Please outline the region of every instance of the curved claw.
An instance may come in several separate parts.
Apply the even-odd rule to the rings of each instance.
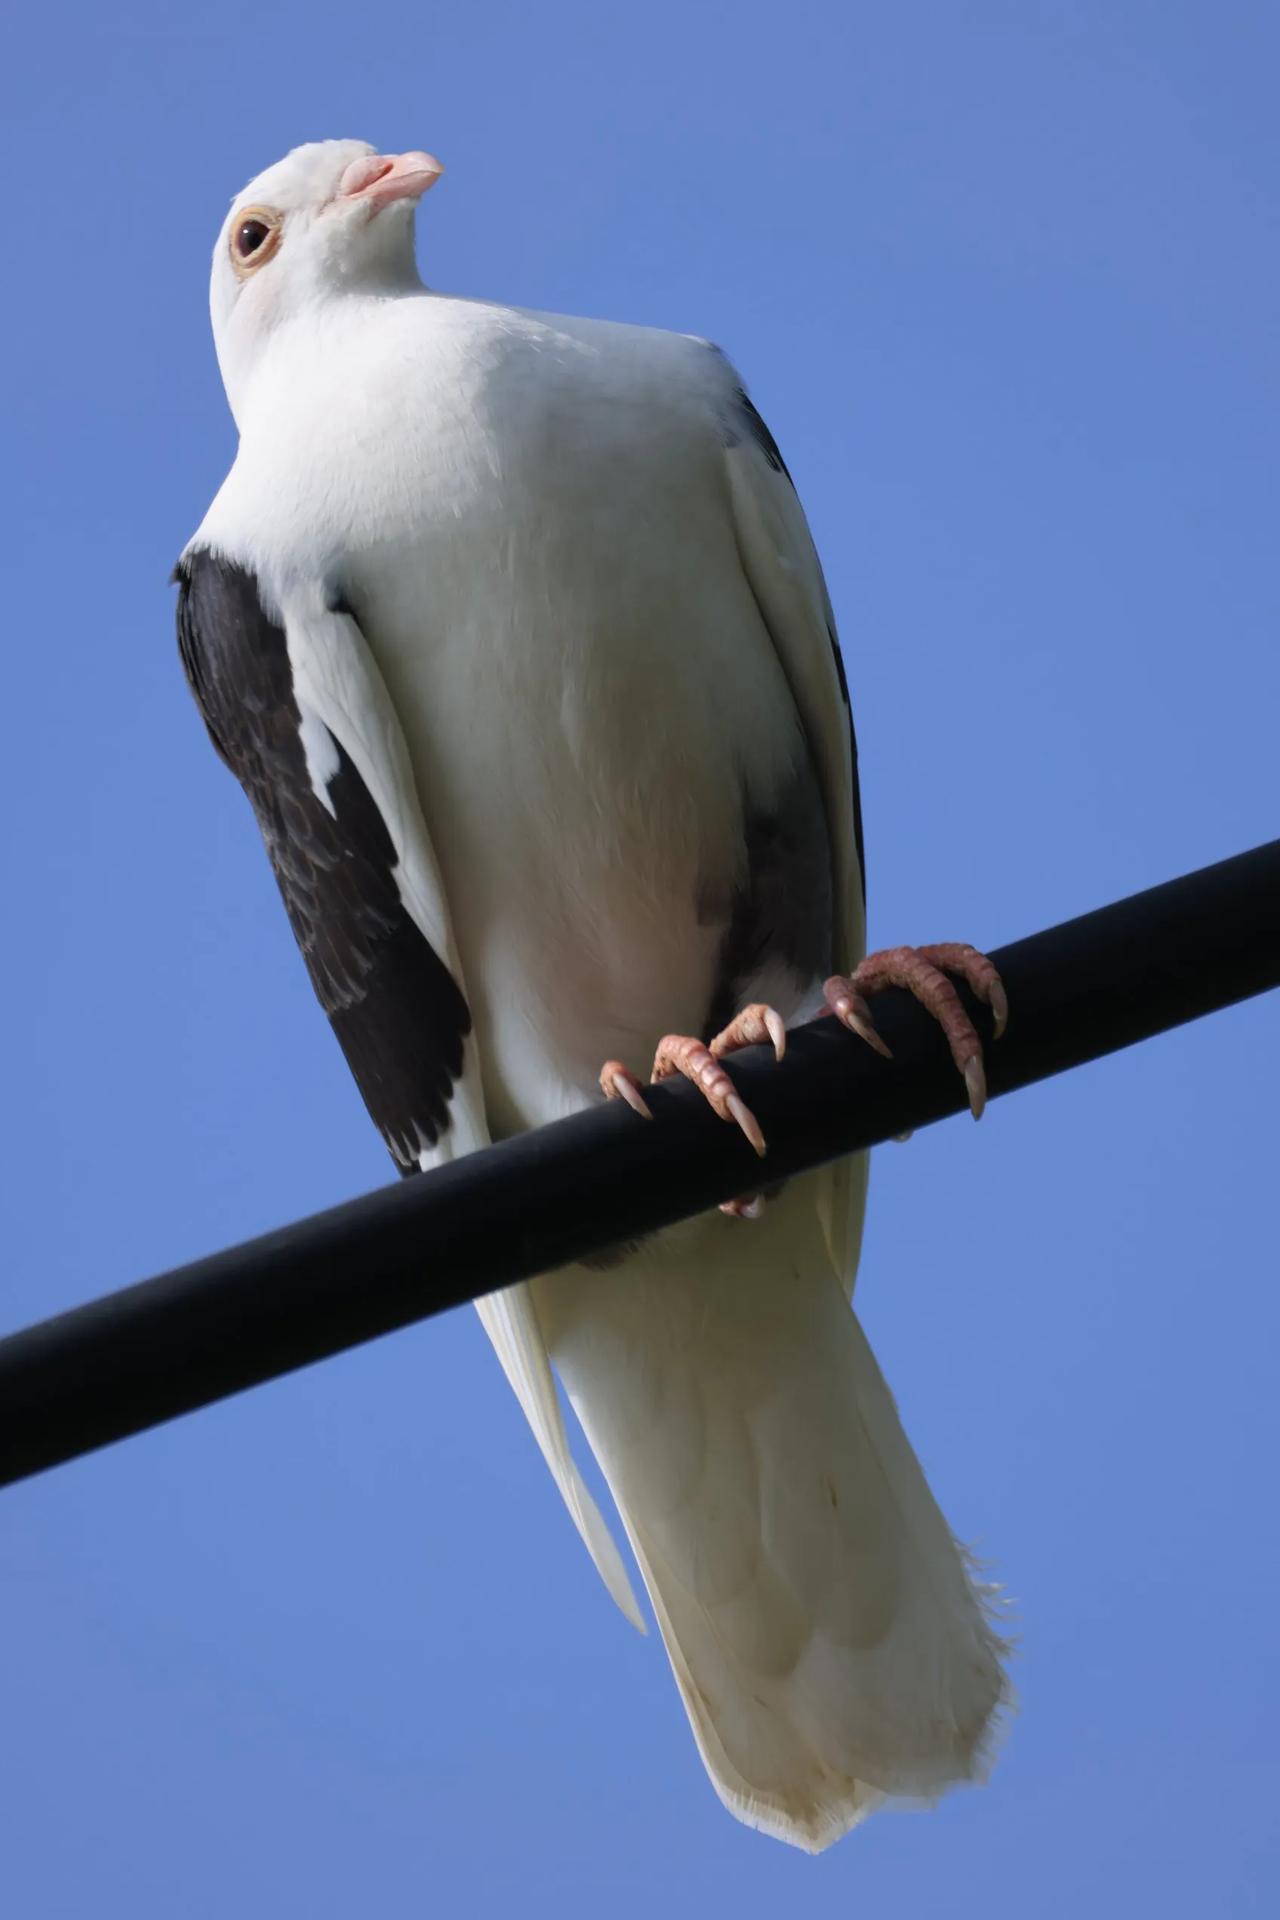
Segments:
[[[600,1086],[607,1099],[621,1098],[641,1117],[652,1120],[652,1111],[645,1100],[637,1078],[620,1062],[611,1060],[605,1064],[599,1077]]]
[[[850,1030],[861,1038],[885,1059],[893,1059],[892,1051],[876,1029],[872,1012],[865,998],[853,989],[850,982],[842,976],[834,976],[824,984],[824,996],[831,1012]]]
[[[764,1157],[766,1150],[766,1143],[762,1132],[754,1116],[737,1094],[733,1093],[727,1097],[726,1104],[729,1113],[738,1125],[758,1156]]]
[[[1001,981],[997,978],[990,986],[987,998],[993,1014],[993,1037],[997,1040],[1002,1037],[1008,1025],[1009,1011],[1007,996]]]
[[[774,1008],[764,1003],[752,1003],[739,1011],[726,1027],[708,1042],[709,1050],[716,1059],[749,1046],[769,1042],[773,1045],[776,1060],[782,1060],[786,1049],[786,1027],[781,1017]]]
[[[971,1112],[975,1121],[980,1120],[985,1109],[987,1095],[985,1071],[981,1054],[971,1057],[964,1065],[963,1074]]]
[[[679,1073],[698,1087],[719,1118],[736,1123],[759,1157],[766,1153],[765,1139],[756,1118],[737,1093],[726,1069],[710,1048],[691,1036],[668,1035],[660,1042],[653,1065],[652,1078],[657,1081]],[[748,1038],[738,1044],[752,1044]]]
[[[626,1102],[640,1116],[651,1120],[653,1116],[652,1111],[643,1097],[633,1077],[619,1073],[613,1076],[613,1091]]]

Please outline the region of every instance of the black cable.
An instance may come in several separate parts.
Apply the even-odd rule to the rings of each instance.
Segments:
[[[888,1064],[829,1017],[792,1033],[783,1063],[759,1047],[734,1057],[733,1076],[771,1144],[765,1162],[684,1083],[650,1089],[651,1124],[620,1103],[595,1108],[77,1308],[0,1340],[0,1484],[5,1484],[518,1280],[641,1236],[742,1192],[943,1118],[965,1106],[964,1090],[936,1025],[907,995],[894,991],[875,1000],[876,1021],[895,1057]],[[992,1046],[989,1015],[968,1002],[987,1046],[989,1089],[994,1098],[1280,984],[1280,840],[1017,942],[993,955],[1009,993],[1008,1034]]]

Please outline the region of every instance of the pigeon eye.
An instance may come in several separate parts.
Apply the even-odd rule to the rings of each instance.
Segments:
[[[280,241],[280,217],[269,209],[249,208],[240,215],[232,230],[230,246],[232,263],[239,275],[243,277],[263,265],[276,251]]]
[[[261,246],[268,236],[271,230],[266,223],[259,220],[251,220],[242,224],[238,231],[236,239],[237,250],[241,258],[247,258]]]

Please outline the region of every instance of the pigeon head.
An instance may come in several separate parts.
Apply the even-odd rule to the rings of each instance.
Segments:
[[[354,292],[394,293],[420,286],[414,258],[413,223],[415,204],[444,170],[436,159],[421,151],[385,156],[361,141],[328,141],[302,145],[252,180],[235,198],[214,247],[210,291],[212,325],[224,382],[232,407],[274,331],[306,310]]]

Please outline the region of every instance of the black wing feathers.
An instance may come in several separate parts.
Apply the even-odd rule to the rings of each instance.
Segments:
[[[285,633],[263,610],[255,578],[247,568],[199,549],[179,564],[178,639],[184,668],[216,750],[243,786],[256,815],[307,970],[372,1116],[400,1165],[412,1170],[421,1147],[433,1144],[448,1125],[448,1102],[462,1071],[464,1041],[472,1022],[457,983],[403,907],[395,880],[396,852],[382,816],[345,749],[329,735],[335,769],[325,784],[329,807],[315,791],[307,761]]]
[[[791,476],[773,435],[730,367],[734,383],[727,406],[720,416],[721,437],[725,446],[733,447],[751,440],[759,448],[770,468],[791,483]],[[834,630],[827,628],[849,725],[852,761],[854,830],[864,908],[866,899],[866,874],[857,742],[842,655]],[[727,368],[729,363],[718,348],[711,349]]]
[[[853,813],[855,846],[859,867],[860,883],[864,910],[866,905],[866,866],[864,844],[864,831],[860,789],[857,736],[852,715],[851,702],[841,648],[834,630],[828,624],[828,635],[835,662],[841,694],[848,721],[851,752]]]

